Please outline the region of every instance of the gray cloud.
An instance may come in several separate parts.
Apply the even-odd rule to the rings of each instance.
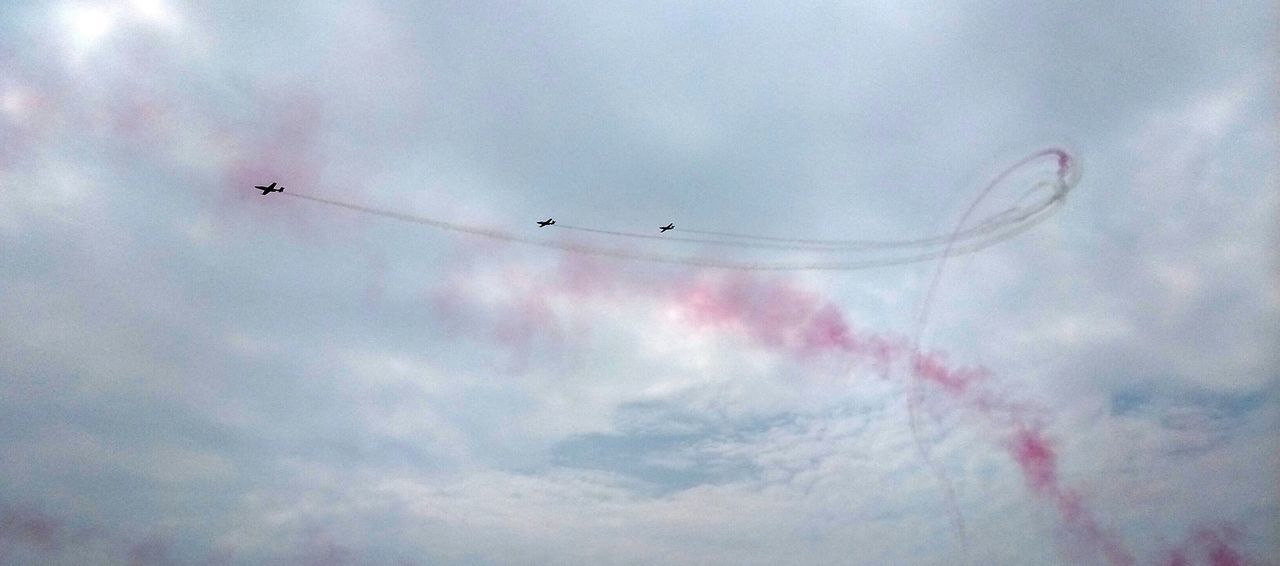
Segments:
[[[534,217],[645,232],[660,224],[819,238],[908,238],[949,228],[989,172],[1047,142],[1067,142],[1084,159],[1085,177],[1060,214],[1014,241],[949,264],[926,337],[959,364],[989,367],[1000,393],[1047,407],[1046,430],[1060,441],[1060,472],[1147,564],[1181,552],[1195,561],[1220,542],[1250,557],[1278,555],[1275,430],[1277,418],[1274,66],[1273,7],[1253,1],[1207,8],[1196,3],[772,6],[650,4],[389,6],[365,1],[338,7],[241,2],[206,6],[184,3],[17,4],[0,9],[0,387],[0,560],[15,563],[759,563],[955,563],[958,549],[937,481],[910,444],[902,388],[864,368],[785,359],[730,332],[692,332],[643,289],[663,289],[701,274],[505,247],[252,194],[245,185],[277,179],[291,189],[456,220],[525,228]],[[1036,564],[1071,560],[1062,527],[1001,451],[997,431],[929,396],[923,433],[966,514],[972,562]],[[839,304],[853,323],[884,334],[908,335],[931,265],[856,274],[784,279]],[[553,285],[604,286],[627,283],[595,293],[554,293]]]

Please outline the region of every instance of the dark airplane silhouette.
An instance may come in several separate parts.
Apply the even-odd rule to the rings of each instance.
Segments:
[[[255,189],[261,190],[263,197],[269,193],[274,192],[284,192],[284,187],[282,186],[276,189],[276,182],[272,182],[269,186],[255,186]]]
[[[545,227],[549,225],[553,225],[556,223],[554,219],[553,218],[549,218],[545,221],[538,221],[537,224],[541,227]]]
[[[664,233],[665,232],[669,230],[674,229],[674,224],[670,222],[667,226],[659,227],[660,231]]]

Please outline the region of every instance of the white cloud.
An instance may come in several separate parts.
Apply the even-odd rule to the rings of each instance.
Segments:
[[[685,271],[604,261],[592,267],[629,284],[595,293],[556,293],[555,284],[601,284],[562,276],[561,256],[325,213],[282,197],[236,201],[225,171],[233,165],[290,177],[287,186],[395,206],[531,230],[534,215],[649,231],[654,219],[820,237],[936,234],[969,194],[952,188],[995,148],[1048,135],[1074,137],[1090,168],[1059,215],[1014,240],[949,265],[926,338],[960,364],[991,368],[993,394],[1036,406],[1060,448],[1062,477],[1146,559],[1197,523],[1227,520],[1247,524],[1250,555],[1275,555],[1276,494],[1259,470],[1274,468],[1277,289],[1272,99],[1237,66],[1272,58],[1245,17],[1224,12],[1193,22],[1160,5],[1020,7],[1009,14],[888,6],[722,11],[695,6],[663,11],[527,7],[494,19],[486,8],[359,4],[308,10],[267,1],[242,14],[222,4],[187,13],[178,2],[135,0],[17,8],[0,26],[0,112],[22,142],[0,148],[0,387],[0,464],[16,472],[0,503],[19,499],[118,534],[62,550],[63,563],[104,563],[135,534],[161,529],[194,561],[221,550],[242,561],[275,562],[342,549],[373,564],[417,557],[428,563],[956,563],[957,548],[942,488],[910,439],[902,384],[838,359],[795,360],[760,347],[736,329],[693,329],[659,292]],[[968,522],[972,563],[1061,563],[1056,510],[1030,492],[1001,447],[1002,424],[930,394],[921,432]],[[799,289],[831,289],[857,326],[906,335],[932,265],[905,270],[785,277]],[[434,292],[452,284],[454,314],[436,306]],[[73,65],[48,64],[60,48]]]

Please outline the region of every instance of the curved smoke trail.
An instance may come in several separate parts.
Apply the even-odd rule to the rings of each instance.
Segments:
[[[1006,240],[1038,224],[1058,209],[1079,178],[1069,166],[1070,156],[1063,150],[1047,149],[1028,156],[1002,171],[985,186],[955,232],[943,241],[936,237],[898,241],[879,241],[782,239],[777,242],[738,242],[705,238],[663,238],[658,236],[575,226],[564,226],[571,230],[622,237],[727,246],[813,252],[829,256],[847,256],[839,259],[803,261],[753,261],[642,251],[549,239],[534,238],[495,228],[453,222],[292,192],[281,194],[350,210],[465,234],[583,254],[630,260],[723,269],[773,271],[822,270],[855,270],[920,262],[976,252]],[[1055,179],[1037,182],[1017,200],[1021,202],[1034,192],[1047,188],[1052,189],[1052,197],[1025,208],[1016,204],[967,228],[963,226],[978,203],[1011,175],[1026,165],[1046,156],[1059,156],[1059,168]],[[911,248],[925,248],[914,253],[876,257],[849,258],[855,252],[907,250]],[[773,241],[771,237],[736,235],[742,237]],[[927,249],[945,243],[941,249]]]
[[[949,242],[951,236],[913,240],[891,241],[857,240],[789,240],[762,236],[750,238],[762,241],[737,241],[723,239],[657,235],[634,232],[609,230],[558,223],[554,227],[582,232],[612,236],[669,242],[731,247],[796,251],[813,251],[832,252],[848,250],[866,251],[935,246]],[[1034,209],[1023,211],[1011,208],[991,217],[985,222],[965,231],[960,240],[988,234],[1008,225],[1019,223],[1039,210]],[[742,238],[747,237],[728,233],[710,232],[690,229],[676,228],[675,232],[682,232],[719,235],[723,237]]]
[[[602,229],[559,223],[553,225],[558,228],[603,235],[669,242],[748,248],[771,249],[794,251],[820,251],[824,252],[889,250],[908,248],[925,248],[968,241],[1026,221],[1050,206],[1070,187],[1060,190],[1057,183],[1041,182],[1025,193],[1019,200],[1023,200],[1032,193],[1046,187],[1054,188],[1054,197],[1029,209],[1016,206],[1008,208],[985,219],[980,223],[956,233],[909,240],[826,240],[770,237],[682,228],[675,228],[676,232],[709,235],[718,238],[694,238]]]
[[[964,516],[957,502],[954,486],[944,469],[933,459],[929,448],[920,435],[919,405],[923,394],[921,390],[922,374],[928,370],[929,362],[921,348],[921,340],[935,296],[949,257],[968,251],[963,247],[957,248],[956,244],[974,230],[966,226],[976,209],[1005,178],[1024,165],[1044,157],[1056,157],[1058,166],[1057,175],[1058,182],[1053,197],[1035,212],[1053,210],[1078,181],[1081,173],[1079,166],[1064,149],[1050,148],[1032,154],[1008,167],[983,188],[962,214],[949,237],[945,237],[945,245],[939,256],[939,261],[923,297],[911,341],[911,377],[907,395],[908,420],[912,439],[918,453],[934,475],[940,485],[959,542],[964,563],[968,563],[968,541]],[[1038,184],[1018,199],[1021,200],[1039,188]],[[1014,233],[1024,230],[1031,224],[1015,227]],[[987,219],[978,223],[978,227],[988,224],[991,220]],[[926,240],[936,241],[937,237]]]
[[[1063,149],[1051,148],[1034,152],[1002,170],[983,186],[948,234],[905,240],[828,240],[766,236],[681,228],[682,232],[710,237],[695,238],[636,233],[560,224],[555,225],[572,231],[622,238],[673,243],[813,253],[836,258],[819,261],[751,261],[632,250],[574,242],[530,237],[499,229],[446,221],[295,193],[284,193],[290,196],[393,219],[476,236],[543,247],[575,253],[641,261],[740,270],[853,270],[939,260],[924,294],[909,348],[910,382],[907,401],[910,430],[917,452],[940,484],[965,563],[968,559],[968,538],[964,516],[956,500],[955,487],[920,435],[921,384],[937,366],[921,348],[921,339],[949,257],[973,253],[1009,239],[1039,224],[1059,209],[1080,178],[1080,168],[1071,155]],[[972,219],[981,204],[1024,167],[1049,158],[1055,159],[1057,167],[1054,177],[1033,182],[1009,207],[982,219]],[[1048,191],[1047,198],[1025,204],[1032,195]],[[1122,557],[1114,563],[1125,563]]]

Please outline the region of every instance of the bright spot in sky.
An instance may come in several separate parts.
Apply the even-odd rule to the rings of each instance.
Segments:
[[[154,28],[173,31],[178,27],[178,16],[164,0],[128,0],[123,2],[105,3],[88,3],[80,2],[64,4],[58,12],[60,24],[73,61],[79,62],[101,44],[106,37],[123,26],[140,23],[148,24]]]
[[[132,0],[131,3],[136,11],[145,18],[152,19],[158,19],[163,17],[166,11],[164,5],[158,0]]]
[[[21,119],[23,111],[26,106],[26,98],[23,92],[16,88],[9,88],[0,99],[0,107],[9,118],[16,121]]]
[[[76,55],[82,55],[88,50],[95,46],[111,31],[115,24],[115,17],[112,10],[102,5],[71,4],[63,7],[61,14],[71,45]]]
[[[141,20],[172,30],[177,25],[177,19],[175,14],[163,0],[131,0],[129,2],[133,9],[133,13]]]

